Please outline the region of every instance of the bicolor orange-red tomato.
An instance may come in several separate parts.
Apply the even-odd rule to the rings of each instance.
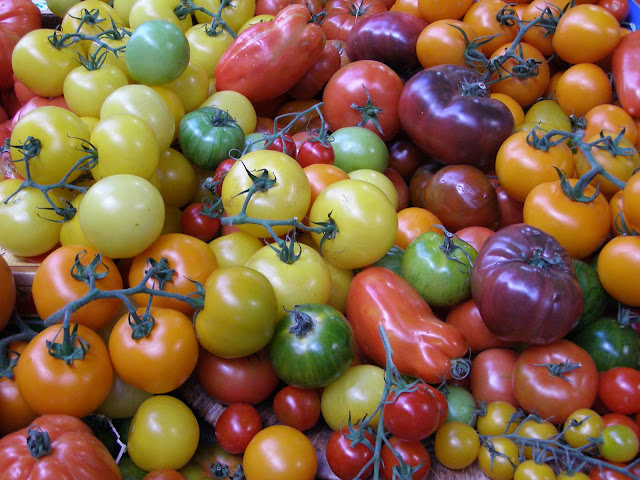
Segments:
[[[603,59],[613,51],[621,39],[621,31],[619,22],[608,10],[597,5],[585,4],[575,6],[563,14],[556,27],[552,40],[553,49],[558,56],[567,62],[573,64],[596,62]]]
[[[495,169],[501,185],[510,197],[520,202],[524,202],[531,190],[541,183],[555,181],[558,177],[557,168],[569,175],[573,173],[575,166],[574,156],[569,146],[564,141],[552,146],[545,150],[531,145],[529,139],[540,141],[545,133],[536,129],[532,132],[522,131],[514,133],[504,142],[497,153]]]
[[[428,22],[432,23],[438,20],[456,20],[462,17],[472,5],[475,2],[472,0],[418,0],[418,7],[422,18]]]
[[[96,251],[83,246],[72,245],[59,247],[46,257],[39,266],[33,279],[33,298],[39,316],[44,319],[63,308],[68,304],[85,296],[89,291],[90,272],[89,265],[93,263],[95,270],[93,274],[96,288],[105,291],[122,289],[123,285],[122,277],[115,263],[111,259],[101,255]],[[71,322],[76,322],[96,330],[104,327],[111,322],[121,305],[121,301],[116,298],[106,298],[92,301],[71,313]]]
[[[618,144],[619,147],[626,149],[626,152],[620,152],[613,150],[612,146],[608,148],[591,147],[590,151],[596,163],[600,165],[605,171],[622,182],[626,182],[640,166],[640,156],[632,144],[625,138],[621,138]],[[590,183],[594,186],[600,185],[600,191],[605,197],[609,198],[620,189],[617,185],[598,174]],[[576,175],[581,176],[591,170],[591,164],[587,159],[583,151],[580,149],[575,156]],[[600,139],[600,133],[590,137],[585,137],[586,143],[591,143]]]
[[[636,225],[640,225],[640,172],[635,172],[629,179],[624,187],[622,196],[623,198],[623,205],[625,205],[625,214],[628,218],[630,223]]]
[[[513,41],[519,28],[515,22],[511,22],[507,25],[502,24],[498,19],[498,13],[507,6],[507,3],[501,0],[479,0],[472,5],[466,12],[462,20],[471,26],[478,36],[490,36],[495,35],[497,36],[481,46],[478,50],[488,57],[502,45]]]
[[[181,386],[194,371],[198,358],[199,346],[193,325],[189,317],[178,311],[167,308],[152,307],[149,312],[154,321],[149,333],[145,336],[140,336],[140,331],[133,330],[131,326],[131,316],[128,312],[115,323],[109,338],[109,350],[113,367],[119,376],[127,383],[146,392],[157,394],[167,393]],[[142,317],[146,309],[141,307],[136,313]]]
[[[566,250],[570,257],[581,259],[592,253],[604,244],[609,232],[610,224],[610,212],[608,202],[600,192],[591,202],[577,202],[571,199],[562,191],[560,180],[552,182],[545,182],[532,189],[524,202],[523,215],[524,222],[540,229],[554,236]],[[594,187],[588,184],[584,190],[585,197],[591,197],[596,192]],[[574,187],[578,179],[567,179],[570,185]]]
[[[528,107],[537,101],[545,92],[550,78],[550,72],[548,64],[545,57],[536,47],[524,42],[520,42],[513,52],[525,62],[537,62],[537,66],[531,72],[536,74],[528,78],[522,79],[516,76],[504,79],[492,84],[490,88],[492,93],[503,93],[513,98],[523,107]],[[506,75],[511,74],[516,66],[520,66],[520,62],[510,58],[503,62],[498,73],[493,75],[492,79],[499,78],[497,74]],[[494,60],[503,55],[508,51],[512,44],[507,43],[498,48],[491,56],[490,60]]]
[[[636,280],[640,272],[640,236],[617,236],[605,244],[598,257],[597,266],[598,275],[605,290],[616,300],[630,306],[640,306],[640,285]]]
[[[416,50],[419,62],[425,68],[441,64],[455,64],[465,66],[467,65],[464,55],[467,41],[471,42],[477,38],[477,34],[470,24],[454,19],[447,20],[437,20],[425,27],[419,36],[416,45]]]
[[[583,137],[588,138],[601,133],[615,137],[624,129],[623,135],[634,146],[638,138],[638,128],[633,118],[623,109],[617,105],[609,104],[601,104],[588,111],[585,116],[586,125]]]
[[[545,14],[545,20],[550,14],[557,18],[562,11],[570,2],[569,0],[532,0],[525,8],[522,18],[523,22],[531,22]],[[543,26],[533,26],[523,35],[523,40],[537,48],[543,55],[548,56],[554,53],[552,43],[553,33],[548,32]]]
[[[207,243],[192,236],[180,233],[163,234],[149,247],[134,258],[128,275],[129,285],[134,286],[140,283],[144,278],[151,261],[160,262],[162,258],[166,258],[168,267],[174,270],[169,279],[163,281],[154,278],[147,280],[146,287],[158,289],[162,286],[162,290],[183,295],[188,295],[196,291],[195,281],[204,284],[209,275],[218,268],[218,263],[214,252]],[[153,306],[176,309],[188,316],[194,314],[194,308],[182,300],[158,296],[154,296],[152,302]],[[149,299],[149,294],[141,294],[133,295],[139,305],[146,305]]]
[[[565,71],[559,79],[556,88],[556,94],[557,102],[567,115],[573,115],[577,117],[583,116],[594,107],[598,105],[611,103],[613,95],[612,88],[607,74],[597,65],[590,63],[579,63],[572,66]]]

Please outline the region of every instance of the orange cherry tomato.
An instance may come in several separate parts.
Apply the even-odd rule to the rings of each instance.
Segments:
[[[612,88],[607,75],[600,67],[591,63],[579,63],[572,66],[565,71],[560,78],[556,86],[556,92],[557,102],[566,114],[578,117],[584,116],[589,110],[598,105],[611,103],[613,95]]]
[[[425,68],[441,64],[451,64],[467,66],[464,55],[467,42],[465,34],[469,42],[476,39],[478,35],[470,24],[457,20],[438,20],[425,27],[417,39],[416,50],[419,62]]]
[[[499,35],[480,47],[479,51],[488,57],[502,45],[513,41],[517,33],[518,28],[516,22],[511,22],[508,26],[502,23],[497,19],[498,15],[508,4],[501,0],[479,0],[468,9],[463,18],[463,21],[471,26],[479,36],[486,36]]]

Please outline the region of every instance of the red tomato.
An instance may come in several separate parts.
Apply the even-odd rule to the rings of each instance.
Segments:
[[[471,380],[471,393],[478,402],[483,401],[487,403],[499,400],[507,402],[518,408],[519,404],[514,394],[512,382],[516,360],[519,355],[514,351],[509,349],[499,348],[491,348],[481,352],[472,360],[470,376]]]
[[[484,243],[495,231],[490,229],[486,227],[478,226],[469,226],[471,227],[466,227],[455,232],[456,236],[470,244],[473,247],[479,252],[481,248]]]
[[[215,431],[216,439],[223,449],[232,454],[242,454],[251,440],[262,428],[262,421],[259,412],[251,405],[243,403],[235,403],[228,406],[219,417],[215,425]]]
[[[4,286],[0,290],[0,333],[6,327],[14,310],[16,302],[16,288],[13,274],[4,256],[0,255],[0,285]]]
[[[304,389],[287,385],[276,394],[273,400],[273,410],[276,417],[281,424],[290,426],[302,431],[308,430],[317,424],[321,413],[321,407],[320,396],[317,390],[311,389]]]
[[[42,28],[42,17],[39,9],[31,0],[2,0],[0,3],[0,26],[16,34],[21,37],[30,31],[37,29]]]
[[[298,150],[297,156],[296,158],[299,164],[304,168],[310,165],[317,164],[324,164],[333,165],[335,155],[330,143],[326,141],[322,141],[311,138],[303,142]]]
[[[387,168],[383,173],[391,180],[397,192],[398,196],[398,204],[397,211],[404,209],[409,207],[409,188],[406,182],[402,176],[396,171],[391,168]]]
[[[390,437],[389,442],[399,455],[403,462],[401,467],[400,461],[386,443],[383,446],[381,452],[381,459],[383,463],[381,470],[382,476],[385,480],[391,480],[398,477],[394,473],[394,467],[398,467],[403,474],[405,478],[409,478],[409,470],[413,471],[410,476],[413,480],[426,480],[429,475],[431,467],[431,459],[429,453],[420,441],[408,441],[400,439],[396,437]]]
[[[11,60],[12,52],[19,39],[19,36],[0,23],[0,89],[9,89],[13,84],[13,70]]]
[[[276,137],[270,145],[266,149],[285,153],[293,158],[297,158],[297,149],[294,141],[292,137],[289,133],[283,133]]]
[[[206,242],[213,240],[220,230],[221,226],[221,222],[219,218],[212,218],[200,213],[204,206],[202,203],[193,203],[185,208],[182,213],[180,220],[181,229],[183,233],[194,237]]]
[[[373,457],[373,452],[364,442],[351,446],[353,435],[349,433],[349,427],[346,425],[340,429],[333,432],[329,437],[326,448],[325,453],[328,464],[334,474],[341,480],[354,480],[358,474],[360,478],[367,478],[373,473],[374,467],[373,461],[360,476],[359,474],[368,463]],[[366,430],[358,433],[373,446],[376,443],[373,435],[370,431]]]
[[[232,166],[237,160],[230,158],[221,162],[216,168],[212,177],[214,182],[218,182],[215,193],[219,198],[221,195],[222,183],[226,174]]]
[[[606,408],[615,413],[628,414],[634,414],[640,412],[640,371],[627,367],[616,367],[601,374],[598,390],[598,394]]]
[[[366,0],[360,1],[356,4],[352,3],[351,0],[331,0],[325,4],[326,16],[323,21],[321,26],[326,36],[327,40],[337,40],[346,41],[348,34],[353,27],[361,18],[383,12],[387,11],[387,7],[381,0]]]
[[[387,398],[383,410],[386,429],[393,435],[404,440],[421,441],[433,433],[439,425],[441,413],[435,395],[423,384],[419,383],[407,391],[397,394],[393,390]]]

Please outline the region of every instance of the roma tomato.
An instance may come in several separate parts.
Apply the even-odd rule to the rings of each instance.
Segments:
[[[612,58],[611,69],[614,83],[621,107],[632,116],[636,117],[640,112],[640,90],[638,90],[638,80],[640,72],[637,68],[638,53],[637,46],[639,44],[640,34],[634,32],[624,36],[614,51]]]
[[[73,328],[67,345],[85,353],[82,358],[77,358],[68,364],[64,359],[54,357],[51,353],[55,347],[47,345],[51,342],[63,345],[56,340],[60,333],[60,325],[53,325],[46,328],[33,338],[22,353],[14,370],[19,391],[28,406],[38,414],[57,413],[82,417],[94,411],[104,400],[109,392],[113,379],[113,370],[106,345],[99,335],[89,328],[82,325]],[[65,353],[63,348],[58,347],[61,353]]]
[[[598,373],[594,362],[586,351],[572,342],[562,339],[549,344],[530,346],[520,353],[515,363],[512,381],[514,395],[523,409],[530,413],[535,411],[541,417],[547,419],[556,424],[563,424],[570,414],[580,408],[590,408],[595,400],[598,390]],[[546,388],[539,388],[543,384]]]
[[[95,251],[81,246],[62,246],[53,251],[41,262],[33,278],[32,290],[34,303],[39,316],[44,319],[63,308],[69,303],[84,297],[88,292],[91,284],[102,291],[117,290],[122,289],[123,283],[121,275],[113,260],[99,254]],[[106,298],[92,301],[71,313],[71,322],[76,322],[96,330],[104,327],[112,321],[121,306],[121,301],[116,298]]]

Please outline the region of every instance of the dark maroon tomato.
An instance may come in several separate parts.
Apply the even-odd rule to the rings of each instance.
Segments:
[[[313,139],[305,140],[300,147],[297,156],[297,161],[303,168],[313,164],[327,164],[334,165],[335,155],[333,149],[328,141],[317,141]]]
[[[325,452],[327,462],[333,473],[341,480],[353,480],[364,468],[374,455],[372,449],[375,444],[375,440],[372,433],[368,431],[360,432],[369,443],[371,448],[363,442],[351,447],[352,440],[349,436],[349,427],[346,425],[339,430],[334,431],[330,436],[328,440]],[[374,467],[373,461],[358,478],[366,479],[373,473]]]
[[[394,391],[390,393],[383,408],[385,426],[391,434],[404,440],[420,441],[426,438],[436,430],[440,421],[440,409],[434,393],[423,384],[419,383],[409,391],[398,394]]]
[[[500,219],[500,213],[496,191],[487,176],[479,169],[470,165],[449,165],[435,172],[425,185],[423,191],[423,203],[424,207],[439,218],[447,230],[454,232],[466,227],[475,226],[486,227],[495,231],[498,227]]]
[[[398,203],[397,212],[409,206],[409,188],[406,182],[402,176],[398,172],[391,168],[387,168],[383,173],[391,180],[398,194]]]
[[[402,126],[412,140],[427,154],[448,165],[459,164],[473,165],[486,171],[493,169],[497,152],[501,145],[512,132],[514,128],[513,116],[505,105],[499,101],[491,98],[488,89],[477,88],[472,95],[469,85],[478,85],[481,81],[481,77],[469,68],[453,65],[439,65],[419,71],[406,83],[400,97],[398,111]]]
[[[571,259],[563,247],[550,235],[537,228],[522,223],[504,227],[489,237],[481,249],[475,262],[471,277],[473,298],[487,327],[498,337],[507,340],[537,344],[547,344],[562,338],[577,324],[583,309],[584,300]]]
[[[402,131],[387,143],[389,155],[389,162],[388,166],[400,173],[408,183],[412,176],[419,166],[423,164],[428,163],[428,159],[415,143]]]
[[[295,159],[297,155],[297,148],[294,140],[290,134],[285,132],[286,133],[279,133],[279,134],[270,145],[266,147],[267,150],[271,150],[285,153]],[[284,138],[284,144],[282,143]]]
[[[242,454],[251,440],[262,428],[262,421],[259,413],[256,408],[251,405],[243,403],[230,404],[222,413],[215,424],[215,432],[216,440],[225,451],[232,454]]]
[[[281,424],[287,425],[302,431],[308,430],[317,424],[321,413],[321,405],[319,393],[316,389],[304,389],[287,385],[276,394],[273,400],[273,410],[276,417]]]
[[[315,95],[319,93],[333,75],[341,66],[341,60],[339,51],[334,44],[327,42],[325,45],[322,53],[316,62],[288,92],[294,99],[312,99]]]
[[[221,195],[222,183],[226,174],[234,163],[237,161],[233,158],[229,158],[221,162],[215,169],[213,177],[213,181],[218,183],[216,187],[215,193],[219,198]]]
[[[201,348],[196,369],[197,381],[209,395],[221,403],[228,405],[235,403],[247,403],[255,406],[265,400],[274,390],[280,381],[270,361],[269,351],[265,349],[246,357],[234,358],[223,358],[212,354]]]
[[[376,60],[386,64],[396,71],[401,77],[415,73],[420,66],[416,51],[417,40],[421,32],[429,24],[420,17],[397,11],[389,11],[380,13],[364,18],[355,24],[346,39],[346,53],[351,61],[362,60]]]
[[[490,179],[496,190],[500,214],[500,223],[498,229],[502,228],[506,226],[518,223],[523,223],[523,208],[524,204],[512,198],[508,194],[500,184],[497,178],[490,178]]]
[[[205,205],[201,203],[193,203],[186,207],[181,214],[180,221],[181,229],[184,234],[190,235],[206,242],[213,240],[220,230],[221,226],[221,222],[219,218],[211,218],[201,213]]]
[[[411,177],[409,182],[410,206],[424,208],[423,195],[424,187],[436,171],[440,169],[442,165],[434,162],[421,165],[415,170]]]
[[[389,438],[389,442],[402,459],[403,467],[399,460],[387,444],[383,445],[381,452],[382,465],[381,469],[382,477],[386,480],[392,480],[397,477],[393,472],[394,467],[399,467],[403,475],[402,478],[410,478],[413,480],[426,480],[429,475],[431,467],[431,458],[425,446],[420,441],[406,441],[393,436]],[[409,476],[409,468],[418,467],[420,467]]]

